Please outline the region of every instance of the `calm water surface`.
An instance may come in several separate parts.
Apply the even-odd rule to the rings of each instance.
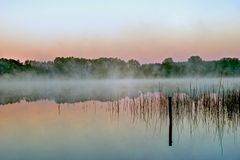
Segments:
[[[12,98],[14,102],[2,104],[0,108],[0,159],[7,160],[17,159],[29,160],[48,159],[52,160],[67,159],[130,159],[161,159],[166,160],[183,159],[181,160],[192,159],[198,160],[213,159],[240,160],[240,150],[239,111],[230,111],[224,107],[207,109],[200,104],[200,100],[198,100],[199,104],[192,103],[185,105],[173,103],[172,114],[172,125],[170,125],[168,99],[157,92],[152,93],[147,93],[133,98],[125,97],[120,97],[119,100],[85,100],[81,102],[69,103],[62,103],[55,100],[47,99],[38,97],[29,101],[26,97],[15,102],[15,98]]]

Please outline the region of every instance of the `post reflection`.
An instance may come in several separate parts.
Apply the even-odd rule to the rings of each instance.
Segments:
[[[172,97],[168,97],[168,103],[169,107],[168,105],[169,111],[169,146],[172,146]]]

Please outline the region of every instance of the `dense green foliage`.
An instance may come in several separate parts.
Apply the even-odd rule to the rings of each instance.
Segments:
[[[0,76],[9,75],[14,75],[23,73],[27,73],[37,75],[54,77],[56,76],[86,78],[147,78],[170,77],[178,77],[201,76],[217,77],[222,76],[240,76],[240,63],[239,59],[235,58],[225,58],[215,61],[204,61],[198,56],[191,56],[187,62],[175,62],[170,58],[165,59],[162,64],[158,63],[152,64],[141,64],[135,60],[130,60],[127,62],[120,59],[114,58],[109,58],[89,59],[69,57],[67,58],[58,57],[53,61],[46,62],[32,61],[28,60],[24,63],[11,59],[0,59]]]

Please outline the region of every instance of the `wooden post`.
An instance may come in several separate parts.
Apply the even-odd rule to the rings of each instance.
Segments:
[[[169,146],[172,146],[172,97],[168,97],[168,101],[169,115]]]

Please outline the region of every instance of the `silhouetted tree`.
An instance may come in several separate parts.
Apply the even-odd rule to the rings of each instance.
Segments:
[[[191,56],[187,62],[174,62],[172,58],[166,58],[162,63],[148,64],[141,64],[136,60],[132,59],[126,62],[120,59],[116,58],[107,58],[89,59],[69,57],[58,57],[53,61],[43,62],[28,60],[22,63],[18,60],[0,58],[0,75],[9,74],[27,73],[31,73],[37,75],[44,75],[52,77],[55,76],[76,77],[81,78],[125,78],[129,77],[138,78],[146,77],[150,78],[165,77],[173,77],[196,76],[240,76],[240,63],[239,59],[235,58],[224,58],[217,61],[204,61],[198,56]]]

